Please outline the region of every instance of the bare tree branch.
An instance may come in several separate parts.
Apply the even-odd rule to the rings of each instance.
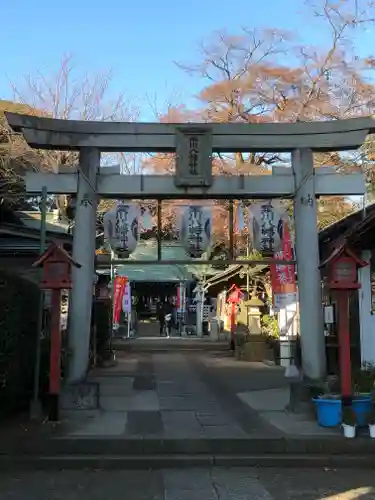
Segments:
[[[50,75],[38,70],[34,75],[26,75],[22,84],[18,85],[11,81],[14,98],[14,103],[9,103],[8,108],[21,107],[24,112],[64,119],[103,121],[133,121],[139,117],[139,109],[122,93],[112,96],[111,86],[112,80],[112,72],[100,72],[94,75],[82,73],[75,65],[71,55],[65,55],[56,72]],[[4,119],[0,134],[4,134],[10,139],[5,142],[0,152],[1,156],[0,186],[7,186],[0,191],[0,199],[4,198],[11,202],[16,202],[18,198],[12,196],[13,191],[22,197],[23,189],[20,175],[26,163],[22,156],[24,152],[33,158],[26,167],[30,169],[30,163],[37,169],[47,168],[54,171],[59,164],[70,165],[77,164],[78,158],[76,152],[62,151],[31,151],[21,138],[9,133]],[[142,169],[142,164],[134,155],[121,154],[117,155],[103,155],[104,164],[120,164],[124,173],[137,173]],[[15,154],[17,158],[17,168],[15,168]]]

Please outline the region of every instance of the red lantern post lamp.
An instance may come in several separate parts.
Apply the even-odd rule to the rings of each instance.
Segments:
[[[52,290],[51,313],[50,354],[50,378],[49,382],[50,404],[51,402],[49,419],[54,421],[58,420],[58,400],[60,392],[61,366],[61,338],[60,325],[61,303],[61,290],[72,288],[71,275],[72,266],[79,268],[82,266],[72,259],[68,252],[64,249],[55,241],[48,248],[33,265],[34,268],[42,268],[42,277],[39,285],[42,290]]]
[[[341,385],[341,394],[343,399],[351,398],[352,394],[351,356],[350,349],[349,314],[349,297],[351,290],[359,289],[361,286],[358,281],[357,274],[358,268],[367,267],[368,263],[359,258],[354,251],[349,248],[345,242],[334,251],[319,267],[328,267],[328,285],[331,290],[334,290],[337,302],[337,314],[339,349],[339,358]]]

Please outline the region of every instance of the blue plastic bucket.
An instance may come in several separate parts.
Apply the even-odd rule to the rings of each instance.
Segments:
[[[335,427],[340,425],[342,420],[342,416],[341,399],[327,398],[328,399],[320,398],[313,398],[312,400],[316,406],[317,420],[318,424],[323,427]]]
[[[360,395],[353,398],[353,410],[356,416],[357,422],[357,427],[362,427],[366,426],[366,417],[372,410],[373,404],[372,395]]]
[[[323,427],[336,427],[342,423],[342,410],[341,399],[338,397],[337,399],[333,398],[313,398],[313,401],[316,407],[317,417],[318,424]],[[353,397],[353,410],[356,416],[358,428],[366,426],[366,416],[372,409],[373,402],[372,395],[362,395]]]

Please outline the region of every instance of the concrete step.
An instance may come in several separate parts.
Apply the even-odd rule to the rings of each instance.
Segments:
[[[259,454],[253,455],[214,455],[202,454],[164,455],[155,454],[151,455],[66,455],[23,456],[0,455],[0,470],[41,470],[74,470],[89,469],[93,470],[138,469],[151,470],[169,468],[205,467],[218,466],[231,467],[304,468],[335,469],[339,468],[358,469],[375,469],[375,462],[367,455],[329,455],[325,454],[313,455],[282,454],[276,455]]]
[[[157,352],[165,352],[174,351],[178,352],[185,351],[229,351],[229,343],[226,341],[213,342],[208,339],[201,339],[184,337],[168,338],[153,337],[147,338],[143,337],[141,338],[133,338],[122,340],[113,340],[113,347],[115,351]]]
[[[109,456],[137,456],[141,458],[145,456],[193,456],[204,455],[211,456],[264,456],[305,455],[315,456],[322,455],[328,456],[343,455],[360,456],[367,455],[372,460],[375,456],[375,440],[368,437],[362,437],[354,439],[346,439],[340,436],[336,437],[312,438],[218,438],[157,438],[145,437],[125,438],[105,436],[83,438],[71,437],[54,437],[47,439],[28,439],[22,438],[3,441],[0,452],[0,456],[8,455],[17,456],[87,456],[92,457]]]

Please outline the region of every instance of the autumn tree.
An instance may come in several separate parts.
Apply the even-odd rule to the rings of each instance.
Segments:
[[[374,20],[374,2],[366,0],[318,0],[315,4],[308,1],[306,16],[313,19],[325,42],[320,46],[313,46],[306,41],[299,41],[293,34],[276,29],[258,29],[244,28],[237,34],[220,31],[216,32],[206,41],[200,44],[200,62],[192,64],[178,64],[183,70],[202,78],[203,87],[198,96],[199,121],[256,123],[310,121],[368,116],[375,111],[374,86],[371,77],[374,64],[371,57],[361,58],[356,51],[353,42],[356,35]],[[290,160],[286,154],[257,152],[249,154],[219,155],[215,158],[213,165],[215,172],[228,175],[270,173],[272,165],[287,164]],[[333,165],[342,170],[353,170],[362,168],[366,160],[371,170],[371,141],[367,141],[362,150],[349,156],[335,152],[315,155],[315,166]],[[324,226],[353,210],[353,203],[342,197],[320,199],[319,219]],[[158,155],[151,159],[155,171],[173,171],[173,156]],[[184,121],[189,112],[184,109],[176,121]],[[220,217],[215,226],[222,229],[224,220]],[[170,116],[170,109],[166,115]]]
[[[245,30],[241,39],[221,35],[215,50],[206,49],[203,70],[209,83],[200,94],[201,100],[207,104],[209,117],[222,119],[223,113],[227,121],[263,122],[274,121],[278,122],[313,121],[367,116],[374,111],[374,86],[369,78],[371,69],[370,58],[359,58],[351,41],[359,31],[374,20],[374,3],[367,1],[342,0],[338,2],[323,0],[316,5],[308,3],[308,13],[314,17],[319,31],[327,37],[328,43],[320,48],[300,44],[288,36],[277,31],[267,31],[262,35]],[[335,152],[315,155],[315,163],[317,167],[324,164],[352,170],[359,167],[359,156],[363,160],[364,147],[358,154],[352,155],[351,161]],[[278,155],[256,154],[244,159],[243,155],[238,155],[237,163],[250,170],[253,165],[269,165],[279,161]],[[352,210],[349,202],[341,197],[336,197],[334,205],[328,197],[326,206],[341,205],[342,209]],[[278,61],[286,61],[283,55],[287,49],[287,54],[294,53],[296,58],[294,66],[276,63],[275,52],[278,56]],[[347,210],[339,210],[342,216]]]
[[[11,101],[0,100],[0,205],[6,203],[10,206],[17,206],[19,202],[24,196],[22,177],[26,171],[31,169],[47,167],[43,162],[38,153],[29,148],[27,144],[22,137],[18,136],[11,131],[5,118],[4,112],[8,111],[36,115],[40,115],[40,111],[27,105],[17,104]]]

